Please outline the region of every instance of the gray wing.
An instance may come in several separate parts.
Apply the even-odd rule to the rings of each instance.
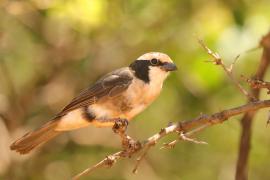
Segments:
[[[113,97],[118,95],[123,92],[128,88],[131,83],[133,79],[132,73],[130,72],[129,68],[123,68],[114,71],[104,76],[94,84],[94,85],[83,91],[68,104],[57,116],[57,117],[62,116],[69,112],[78,108],[87,106],[95,103],[102,98],[107,97]]]

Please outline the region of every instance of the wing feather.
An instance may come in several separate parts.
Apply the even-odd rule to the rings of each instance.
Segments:
[[[118,95],[126,90],[132,82],[133,78],[131,71],[127,68],[124,68],[117,70],[104,76],[94,84],[94,85],[83,91],[68,104],[57,116],[57,117],[62,116],[69,112],[78,108],[87,106],[95,103],[101,99],[102,98],[106,97],[110,97]]]

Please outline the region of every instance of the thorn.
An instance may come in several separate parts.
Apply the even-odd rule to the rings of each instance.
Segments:
[[[199,141],[195,139],[191,138],[190,138],[184,135],[186,134],[182,133],[180,134],[180,138],[184,140],[185,141],[194,142],[192,143],[199,144],[209,144],[207,142],[203,141]]]
[[[176,144],[178,141],[179,140],[174,140],[174,141],[167,143],[163,143],[163,146],[159,149],[165,149],[166,148],[170,149],[174,148]]]
[[[202,62],[209,63],[216,63],[214,61],[210,60],[205,60]]]
[[[221,59],[220,55],[216,52],[212,52],[214,56],[217,60],[220,64],[221,63]]]
[[[165,132],[165,128],[161,128],[160,132],[159,133],[159,134],[163,134]]]
[[[239,53],[235,58],[234,63],[239,59],[240,55]]]
[[[230,67],[228,69],[229,72],[232,73],[234,66],[237,60],[239,59],[240,55],[240,54],[236,56],[233,62],[234,63],[231,63]]]
[[[133,174],[137,174],[138,172],[137,168],[136,170],[135,168],[132,172]]]
[[[261,46],[259,45],[257,46],[256,46],[245,51],[245,53],[247,53],[252,52],[261,48]]]

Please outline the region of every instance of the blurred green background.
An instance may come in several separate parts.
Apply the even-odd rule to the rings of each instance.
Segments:
[[[60,136],[30,155],[22,156],[8,150],[11,142],[29,130],[36,128],[52,117],[78,93],[102,75],[114,69],[128,65],[142,54],[151,51],[159,51],[169,54],[180,69],[172,74],[165,83],[161,96],[145,111],[130,123],[128,131],[132,137],[143,140],[155,133],[170,122],[191,119],[203,112],[208,114],[243,104],[247,101],[232,84],[220,67],[204,62],[210,58],[197,42],[196,36],[203,38],[209,47],[218,51],[223,58],[226,64],[230,64],[239,53],[240,57],[235,66],[235,76],[239,79],[240,74],[247,76],[253,75],[260,60],[261,50],[247,51],[258,46],[259,39],[270,30],[270,0],[264,0],[149,0],[30,0],[26,1],[0,0],[0,157],[0,175],[1,179],[54,180],[67,179],[100,160],[107,155],[120,149],[119,138],[109,129],[99,129],[91,127],[65,134]],[[112,169],[101,169],[83,179],[110,180],[133,180],[137,179],[160,180],[166,179],[175,180],[190,180],[194,179],[225,180],[234,178],[240,130],[239,115],[224,123],[210,128],[197,135],[199,139],[207,141],[210,145],[198,145],[185,142],[180,143],[172,150],[159,150],[162,143],[175,139],[174,135],[166,138],[152,149],[141,165],[136,176],[131,172],[135,162],[134,158],[119,161]],[[250,179],[270,179],[270,137],[269,128],[265,128],[267,117],[267,111],[262,109],[255,119],[250,160]],[[264,90],[261,98],[268,98]],[[265,79],[269,80],[269,71]]]

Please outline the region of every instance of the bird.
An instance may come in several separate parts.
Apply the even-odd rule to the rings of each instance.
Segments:
[[[147,107],[159,96],[162,89],[163,83],[171,71],[177,70],[177,66],[173,62],[170,57],[166,54],[158,52],[150,52],[144,54],[131,63],[128,67],[124,67],[113,71],[105,75],[80,93],[52,119],[39,128],[26,134],[11,144],[10,149],[22,154],[26,154],[60,134],[64,132],[86,127],[90,125],[97,127],[113,127],[116,120],[119,119],[126,119],[128,122]]]

